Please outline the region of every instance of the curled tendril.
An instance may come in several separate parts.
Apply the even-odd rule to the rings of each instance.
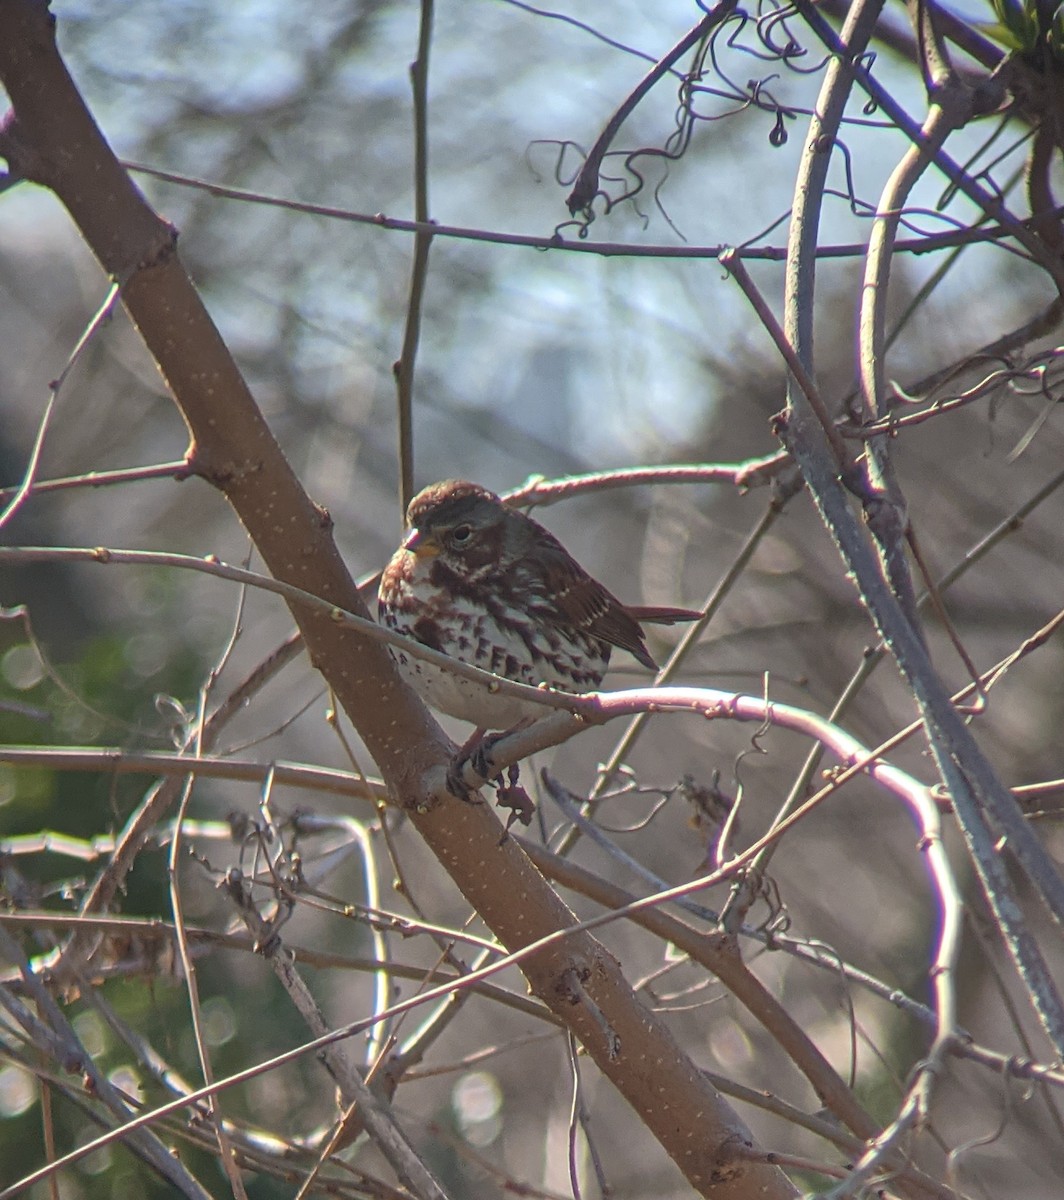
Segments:
[[[559,154],[554,171],[555,179],[564,186],[576,182],[570,197],[570,213],[579,219],[579,236],[584,238],[597,213],[608,214],[615,206],[629,201],[645,226],[649,218],[637,201],[650,186],[646,160],[659,160],[665,167],[652,192],[654,204],[664,219],[679,235],[665,208],[663,189],[670,176],[669,165],[680,160],[689,149],[696,121],[715,122],[753,108],[771,117],[768,139],[773,147],[783,146],[789,139],[787,123],[799,115],[800,110],[774,95],[769,86],[782,77],[774,73],[749,80],[744,88],[737,83],[723,60],[740,55],[777,64],[799,77],[821,68],[829,60],[825,57],[817,68],[797,66],[809,53],[786,22],[796,14],[793,5],[759,6],[756,17],[741,8],[729,14],[694,48],[687,71],[681,74],[673,128],[662,144],[611,150],[602,155],[598,173],[589,171],[583,183],[579,170],[570,178],[566,166],[568,152],[574,148],[587,161],[583,150],[571,141],[558,142]],[[620,158],[623,168],[618,177],[605,174],[607,160]],[[706,5],[699,2],[699,9],[708,14]]]
[[[786,144],[788,140],[789,136],[786,129],[783,110],[777,111],[775,124],[769,134],[769,141],[772,146],[778,148]]]
[[[555,165],[552,172],[554,180],[560,187],[571,187],[579,174],[579,166],[570,175],[565,172],[566,156],[572,151],[578,156],[581,162],[586,159],[586,151],[579,143],[566,139],[535,139],[528,144],[525,153],[525,159],[529,169],[533,174],[537,182],[541,181],[542,177],[532,161],[532,149],[542,146],[556,147]]]
[[[673,175],[673,166],[689,151],[697,123],[715,123],[751,110],[767,118],[766,139],[772,148],[783,148],[790,140],[792,122],[812,114],[812,108],[795,102],[791,94],[795,83],[823,71],[837,54],[823,54],[819,42],[803,44],[802,37],[808,34],[794,3],[760,0],[752,12],[741,7],[729,13],[691,50],[686,71],[674,67],[662,78],[678,81],[673,126],[659,143],[587,151],[571,140],[542,143],[558,147],[553,175],[559,186],[571,186],[570,211],[575,222],[558,226],[559,231],[575,229],[583,240],[596,216],[608,215],[619,205],[629,202],[645,228],[650,219],[643,197],[650,193],[654,207],[681,238],[667,211],[665,189]],[[873,216],[876,208],[858,197],[852,151],[837,137],[830,148],[839,149],[845,180],[843,190],[827,193],[845,200],[854,216]],[[892,128],[892,121],[870,119],[880,110],[874,99],[843,117],[844,125]],[[744,59],[758,62],[758,74],[741,84],[738,70]],[[878,57],[868,51],[852,56],[854,64],[870,72]],[[906,209],[903,226],[918,236],[925,236],[912,217],[928,210]],[[989,173],[1002,161],[998,158],[985,167],[986,187],[1000,192]],[[583,166],[574,171],[570,154],[577,153]],[[525,152],[530,171],[540,177],[530,153]],[[992,137],[972,159],[986,156]],[[763,73],[759,64],[775,64],[777,71]],[[709,14],[713,7],[699,0],[699,11]],[[946,194],[938,207],[944,208],[951,197]],[[949,220],[939,213],[937,221]]]

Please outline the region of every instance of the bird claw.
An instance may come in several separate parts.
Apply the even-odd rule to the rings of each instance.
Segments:
[[[476,788],[465,781],[465,769],[468,764],[484,783],[494,787],[497,793],[496,802],[499,807],[511,810],[503,837],[503,841],[516,820],[526,826],[530,825],[535,808],[534,802],[519,782],[519,767],[515,763],[507,769],[505,781],[502,773],[495,770],[491,762],[491,752],[495,744],[509,732],[487,734],[478,728],[459,750],[449,765],[446,778],[448,790],[466,803],[480,803]]]
[[[479,803],[476,793],[478,785],[470,785],[465,778],[465,767],[470,766],[484,784],[491,783],[499,774],[493,774],[490,764],[490,750],[502,735],[498,734],[486,734],[483,729],[477,728],[460,748],[448,766],[446,779],[448,790],[458,798],[468,803]]]
[[[495,783],[500,777],[500,773],[494,769],[491,763],[491,752],[497,742],[506,735],[504,733],[482,735],[468,755],[468,761],[479,776],[487,783]]]
[[[462,801],[472,804],[482,803],[477,794],[477,787],[466,783],[464,776],[464,770],[469,757],[458,753],[448,765],[446,775],[446,786],[448,791]]]

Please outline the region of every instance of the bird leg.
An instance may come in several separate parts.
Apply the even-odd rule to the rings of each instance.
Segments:
[[[534,718],[526,717],[508,730],[492,733],[477,727],[465,741],[447,768],[447,790],[468,804],[476,804],[475,791],[464,779],[465,764],[469,764],[486,784],[491,784],[498,793],[498,803],[501,807],[513,810],[507,830],[516,819],[527,826],[536,807],[528,793],[518,784],[519,770],[516,762],[507,770],[505,785],[502,776],[492,765],[492,747],[500,740],[530,725]]]
[[[446,778],[448,790],[458,798],[468,803],[478,803],[475,793],[476,789],[465,782],[463,776],[465,765],[469,762],[485,782],[489,782],[485,763],[481,757],[481,748],[485,740],[486,732],[485,728],[477,727],[461,746],[448,765]]]

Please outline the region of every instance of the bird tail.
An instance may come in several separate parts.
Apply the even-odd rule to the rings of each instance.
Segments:
[[[692,622],[700,619],[703,615],[701,611],[667,606],[625,606],[625,610],[629,616],[639,623],[662,624],[669,625],[677,623]]]

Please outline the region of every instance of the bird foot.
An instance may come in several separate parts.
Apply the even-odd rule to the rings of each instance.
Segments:
[[[447,767],[447,789],[458,798],[468,803],[479,803],[476,793],[478,785],[471,785],[465,781],[465,769],[467,765],[471,766],[484,783],[492,782],[488,762],[491,748],[502,734],[487,734],[483,728],[476,728],[470,736],[461,746]]]
[[[527,719],[508,730],[491,734],[478,727],[460,748],[447,768],[447,787],[450,792],[467,803],[478,803],[475,786],[471,786],[465,779],[465,768],[469,765],[485,784],[493,785],[497,792],[497,806],[512,810],[506,826],[507,832],[516,819],[526,826],[531,823],[535,806],[527,792],[519,783],[519,768],[516,763],[507,768],[505,783],[501,773],[495,770],[491,762],[491,751],[500,740],[529,723]]]

